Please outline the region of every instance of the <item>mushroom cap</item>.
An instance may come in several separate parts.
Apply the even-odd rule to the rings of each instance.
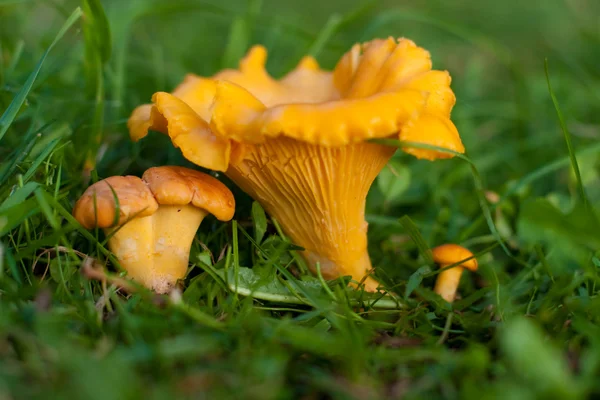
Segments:
[[[180,148],[185,158],[196,164],[211,169],[221,171],[226,170],[234,151],[235,144],[229,140],[215,136],[211,130],[208,123],[204,120],[205,114],[198,114],[198,108],[191,107],[199,101],[197,91],[189,95],[187,99],[190,103],[185,102],[177,96],[161,92],[155,93],[152,98],[153,105],[147,104],[136,107],[128,121],[131,138],[136,141],[146,136],[149,130],[155,130],[167,134],[176,148]],[[186,78],[179,91],[182,92],[181,96],[189,92],[187,81],[193,78]],[[205,100],[206,95],[200,98]]]
[[[470,257],[473,257],[473,253],[467,249],[459,245],[453,244],[444,244],[433,249],[432,251],[434,262],[435,262],[441,265],[451,265],[466,259],[471,258],[471,259],[459,265],[463,267],[475,272],[478,268],[478,263],[476,259]]]
[[[139,177],[131,176],[113,176],[97,182],[86,189],[81,198],[76,202],[73,212],[74,217],[87,229],[97,228],[107,228],[124,224],[129,218],[147,216],[153,214],[158,208],[158,204],[149,188]],[[118,200],[118,216],[116,215],[117,205],[115,194]]]
[[[152,167],[143,173],[142,180],[145,181],[157,202],[162,205],[184,205],[191,204],[212,214],[221,221],[227,221],[232,218],[235,210],[235,200],[230,190],[219,180],[205,173],[187,168],[175,166]]]
[[[149,128],[169,135],[174,145],[180,148],[184,156],[195,164],[215,170],[226,171],[230,164],[241,162],[246,147],[279,137],[284,137],[311,144],[327,147],[338,147],[371,139],[396,137],[404,141],[433,145],[461,153],[465,150],[450,115],[456,99],[450,87],[451,79],[448,72],[433,70],[430,54],[410,40],[387,38],[354,45],[339,61],[333,71],[323,71],[312,57],[304,57],[295,69],[279,80],[272,78],[265,69],[266,49],[261,46],[254,46],[240,63],[239,69],[226,69],[209,78],[188,75],[172,94],[159,92],[152,97],[153,105],[143,105],[134,110],[128,122],[131,138],[135,141],[145,137]],[[425,148],[403,147],[406,152],[423,159],[451,158],[452,154]]]

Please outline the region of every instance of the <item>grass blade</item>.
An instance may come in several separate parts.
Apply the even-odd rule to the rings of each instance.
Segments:
[[[96,167],[96,155],[102,139],[104,120],[104,101],[105,97],[103,65],[109,60],[111,51],[111,45],[110,32],[107,20],[101,4],[96,0],[83,0],[83,6],[85,18],[83,26],[85,42],[85,63],[86,71],[88,96],[94,99],[94,111],[91,129],[91,134],[92,140],[88,140],[88,148],[84,168],[84,172],[88,173]]]
[[[231,24],[228,41],[224,51],[222,65],[223,68],[231,68],[236,66],[239,60],[248,47],[248,25],[246,19],[243,17],[236,17]]]
[[[4,208],[0,214],[0,238],[16,227],[22,224],[27,219],[36,214],[40,211],[35,198],[31,198],[23,202],[12,207]]]
[[[425,259],[428,264],[433,264],[433,258],[432,253],[427,244],[416,225],[409,216],[405,215],[399,221],[418,248],[420,255]]]
[[[86,24],[90,29],[91,36],[92,36],[100,55],[100,60],[104,63],[110,59],[112,50],[111,34],[109,24],[105,13],[101,3],[99,0],[83,0],[82,5],[84,11]]]
[[[52,152],[59,143],[61,138],[56,138],[50,142],[46,148],[42,151],[34,161],[31,166],[25,174],[23,179],[26,183],[30,179],[40,166]]]
[[[0,119],[0,140],[2,140],[28,95],[49,53],[56,44],[75,23],[82,15],[82,10],[78,7],[65,22],[52,42],[40,59],[32,72],[21,89],[14,98]]]
[[[227,44],[223,53],[222,68],[235,68],[240,60],[248,48],[251,38],[255,19],[262,6],[262,0],[252,0],[249,3],[247,12],[242,16],[235,17],[231,24]]]
[[[319,55],[325,46],[338,30],[343,20],[342,16],[338,14],[332,14],[329,18],[309,48],[308,52],[306,53],[316,58]]]
[[[251,210],[254,227],[254,238],[257,244],[261,242],[267,230],[267,220],[265,212],[258,202],[254,201],[252,205],[252,210]]]
[[[0,212],[24,202],[31,193],[40,186],[38,182],[28,182],[18,189],[5,200],[0,206]]]
[[[567,145],[570,161],[577,180],[577,185],[580,195],[585,207],[589,209],[589,203],[581,177],[580,171],[572,141],[572,137],[567,127],[565,122],[557,100],[552,88],[549,76],[548,60],[545,58],[544,66],[546,79],[549,93],[556,111],[561,128]]]

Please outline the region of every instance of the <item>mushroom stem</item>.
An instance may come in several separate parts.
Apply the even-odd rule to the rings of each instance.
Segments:
[[[130,220],[121,227],[104,229],[107,235],[116,230],[109,240],[108,245],[130,277],[147,287],[151,288],[158,293],[165,293],[180,279],[184,278],[188,267],[190,248],[196,233],[207,212],[192,205],[161,205],[155,213],[149,216]]]
[[[304,248],[303,255],[312,271],[316,272],[316,262],[320,263],[321,273],[327,280],[350,274],[355,281],[361,281],[372,267],[367,250],[367,224],[364,214],[367,193],[374,179],[393,154],[396,149],[369,143],[361,143],[332,148],[314,145],[288,138],[281,138],[277,140],[269,140],[258,146],[247,146],[246,154],[240,162],[232,163],[226,173],[234,182],[263,206],[267,212],[279,222],[284,232],[296,244]],[[369,278],[365,282],[366,290],[376,291],[377,282]]]
[[[455,298],[456,294],[464,268],[461,266],[457,266],[452,268],[444,270],[439,274],[434,287],[434,292],[438,294],[448,302],[453,302]],[[445,268],[453,264],[441,264],[440,268]]]

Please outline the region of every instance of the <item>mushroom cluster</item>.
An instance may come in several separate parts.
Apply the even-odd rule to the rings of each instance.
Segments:
[[[108,245],[129,277],[158,293],[165,293],[180,279],[184,277],[187,271],[191,244],[202,221],[207,214],[212,214],[221,221],[228,221],[233,217],[235,206],[234,198],[231,192],[223,183],[207,174],[181,167],[164,166],[147,169],[141,178],[134,176],[113,176],[97,182],[89,187],[75,205],[73,215],[86,229],[103,228],[108,238]]]
[[[356,282],[362,282],[367,291],[376,291],[378,283],[369,276],[372,266],[367,250],[367,223],[364,215],[366,196],[373,181],[397,148],[369,142],[376,138],[398,138],[404,141],[428,144],[461,153],[465,150],[449,115],[456,99],[450,87],[451,76],[445,71],[432,70],[431,54],[409,40],[388,38],[355,45],[340,59],[333,71],[322,70],[313,57],[304,57],[295,69],[278,81],[265,71],[266,51],[263,46],[254,46],[236,69],[226,69],[209,78],[190,75],[172,93],[158,92],[153,95],[152,102],[135,108],[128,122],[131,138],[137,142],[152,130],[166,134],[187,159],[200,166],[223,172],[248,194],[259,202],[271,216],[275,218],[294,243],[304,248],[303,255],[312,270],[319,268],[325,278],[351,275]],[[450,153],[408,146],[403,150],[418,158],[432,160],[452,157]]]

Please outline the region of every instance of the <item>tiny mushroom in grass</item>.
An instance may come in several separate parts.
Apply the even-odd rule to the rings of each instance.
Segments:
[[[221,221],[228,221],[233,217],[235,206],[234,198],[230,190],[218,180],[201,172],[182,167],[165,166],[148,169],[141,179],[134,176],[113,176],[98,182],[89,187],[75,205],[73,215],[86,229],[103,228],[109,237],[108,245],[130,278],[159,293],[165,293],[180,279],[184,277],[187,271],[191,244],[202,221],[207,214],[212,214]]]
[[[449,115],[455,101],[448,72],[432,70],[430,54],[409,40],[387,38],[354,45],[340,60],[332,72],[320,69],[314,57],[304,57],[295,69],[278,81],[265,71],[266,49],[256,45],[241,62],[238,70],[225,70],[208,79],[189,74],[173,93],[155,92],[151,104],[139,106],[132,114],[128,122],[131,138],[137,141],[153,130],[167,134],[187,159],[203,167],[222,171],[247,193],[260,202],[269,214],[276,219],[294,243],[304,248],[303,256],[314,271],[318,263],[325,279],[351,274],[355,281],[364,280],[366,290],[375,291],[379,284],[368,275],[372,266],[367,250],[367,223],[364,216],[367,192],[378,174],[397,149],[368,141],[377,138],[393,138],[437,146],[457,152],[465,150]],[[414,147],[403,150],[419,158],[431,160],[453,157],[450,153]]]
[[[455,264],[460,263],[456,266],[445,270],[439,273],[435,285],[434,291],[447,301],[452,302],[454,301],[462,273],[465,268],[474,272],[478,270],[478,263],[471,252],[467,249],[461,246],[454,244],[445,244],[432,249],[434,262],[438,263],[442,269]]]

